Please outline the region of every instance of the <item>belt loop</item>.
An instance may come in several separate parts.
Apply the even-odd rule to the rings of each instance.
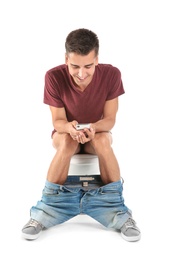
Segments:
[[[122,186],[124,184],[124,180],[121,176],[121,178]]]
[[[64,189],[63,185],[60,185],[60,191],[64,191]]]
[[[102,193],[103,189],[101,186],[98,190],[98,193]]]

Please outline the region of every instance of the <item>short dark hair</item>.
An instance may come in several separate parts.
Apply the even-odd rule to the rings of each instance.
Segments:
[[[70,32],[67,37],[66,39],[65,46],[66,52],[67,54],[72,52],[76,53],[80,55],[86,55],[93,50],[95,50],[96,57],[98,55],[99,49],[99,40],[96,34],[90,30],[83,28],[82,28]]]

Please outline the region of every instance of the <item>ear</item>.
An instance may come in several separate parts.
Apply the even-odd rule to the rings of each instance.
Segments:
[[[65,52],[65,63],[67,66],[68,60],[68,56]]]
[[[98,55],[95,60],[95,66],[99,65],[98,64]]]

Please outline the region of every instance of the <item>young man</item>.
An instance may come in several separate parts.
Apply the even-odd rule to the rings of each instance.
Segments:
[[[121,179],[119,166],[111,145],[112,141],[111,130],[115,124],[118,107],[118,97],[124,93],[120,70],[111,65],[98,63],[99,41],[97,35],[93,32],[87,29],[78,29],[69,33],[66,39],[65,46],[66,51],[65,56],[65,64],[61,65],[49,70],[45,76],[44,103],[49,105],[54,129],[52,133],[53,146],[57,150],[48,170],[47,177],[41,200],[37,202],[36,206],[32,207],[30,213],[31,218],[22,230],[23,237],[27,239],[36,239],[40,234],[43,229],[62,223],[81,213],[87,214],[99,222],[106,227],[115,229],[120,231],[123,238],[128,241],[135,241],[139,240],[141,236],[140,231],[132,217],[131,210],[125,206],[122,194],[123,189]],[[94,183],[89,181],[87,187],[83,187],[79,176],[68,176],[69,165],[72,156],[78,153],[84,153],[95,154],[98,156],[100,171],[100,175],[94,178]],[[90,127],[83,130],[77,130],[75,126],[79,123],[89,123]]]

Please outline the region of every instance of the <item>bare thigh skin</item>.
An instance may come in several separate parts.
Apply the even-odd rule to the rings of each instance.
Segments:
[[[71,158],[73,155],[80,152],[80,145],[77,141],[73,140],[69,134],[59,134],[55,131],[52,138],[53,142],[53,146],[56,150],[56,152],[50,165],[48,171],[47,176],[47,180],[53,183],[62,184],[64,183],[67,177]]]
[[[96,133],[94,139],[84,144],[84,153],[95,154],[98,156],[101,176],[103,183],[107,184],[111,182],[115,182],[120,180],[120,172],[118,163],[111,146],[112,142],[112,138],[110,132],[104,132],[100,133]],[[71,157],[75,154],[80,152],[81,145],[77,141],[73,140],[69,134],[58,134],[57,132],[52,136],[53,141],[53,145],[56,150],[56,152],[48,170],[47,176],[47,180],[53,183],[63,184],[67,178]]]
[[[113,182],[119,181],[120,179],[120,171],[117,159],[116,158],[113,150],[111,146],[112,142],[112,137],[111,133],[107,132],[103,132],[101,133],[96,133],[94,139],[87,143],[85,145],[84,149],[85,153],[95,154],[98,156],[99,162],[100,172],[103,183],[107,184]]]

